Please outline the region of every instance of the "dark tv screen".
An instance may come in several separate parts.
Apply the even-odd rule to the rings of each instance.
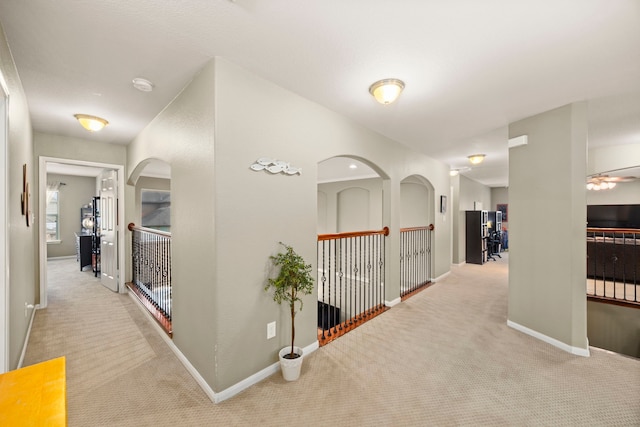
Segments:
[[[587,219],[588,227],[607,228],[631,228],[640,229],[640,205],[587,205]]]

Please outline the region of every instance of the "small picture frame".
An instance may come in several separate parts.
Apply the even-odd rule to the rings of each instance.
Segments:
[[[447,207],[447,196],[445,195],[441,195],[440,198],[440,213],[446,213]]]

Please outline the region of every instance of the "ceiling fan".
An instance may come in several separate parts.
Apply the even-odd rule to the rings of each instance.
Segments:
[[[587,189],[596,191],[600,190],[611,189],[615,187],[617,183],[634,181],[638,179],[638,177],[632,176],[611,176],[604,174],[595,174],[588,177],[587,182]]]

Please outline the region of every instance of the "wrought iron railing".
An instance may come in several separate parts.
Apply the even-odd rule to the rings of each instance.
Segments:
[[[594,228],[587,228],[587,294],[589,298],[621,303],[640,304],[640,229]]]
[[[382,230],[318,235],[318,338],[321,346],[385,311],[385,291],[384,287],[385,265],[385,237],[390,231],[386,227]]]
[[[139,227],[129,223],[129,229],[132,233],[132,280],[129,287],[136,295],[169,334],[171,334],[171,320],[172,316],[171,309],[172,294],[171,271],[171,234],[149,228]]]
[[[400,231],[400,287],[401,297],[405,298],[427,287],[431,284],[431,250],[433,225],[421,227],[403,228]]]

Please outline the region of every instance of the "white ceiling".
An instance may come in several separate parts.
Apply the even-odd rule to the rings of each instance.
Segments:
[[[589,101],[591,145],[640,143],[640,2],[636,0],[567,0],[542,2],[535,0],[403,0],[300,1],[282,0],[195,0],[173,1],[143,0],[1,0],[0,17],[26,93],[35,131],[126,145],[167,105],[211,57],[222,56],[261,76],[387,136],[459,169],[468,166],[466,156],[476,153],[487,154],[484,164],[461,173],[488,186],[507,185],[507,126],[511,122],[577,101]],[[407,86],[397,103],[387,106],[376,104],[368,93],[369,85],[380,78],[401,78]],[[111,123],[100,133],[88,134],[72,117],[77,112],[105,117]],[[131,81],[139,76],[155,83],[155,91],[146,93],[133,89]]]

